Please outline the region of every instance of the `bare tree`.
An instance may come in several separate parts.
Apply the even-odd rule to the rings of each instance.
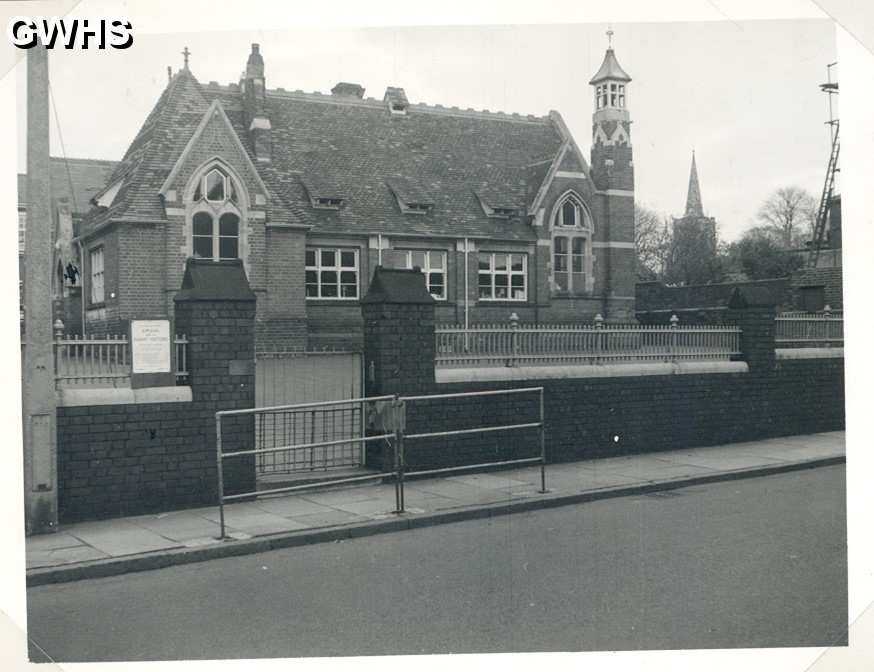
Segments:
[[[796,186],[781,187],[768,197],[757,212],[757,218],[764,230],[784,249],[803,247],[806,241],[810,240],[816,215],[816,201],[810,193]]]
[[[635,240],[637,255],[637,272],[638,280],[644,281],[661,279],[664,273],[666,263],[670,248],[670,235],[665,218],[654,211],[642,205],[635,204],[634,212]]]

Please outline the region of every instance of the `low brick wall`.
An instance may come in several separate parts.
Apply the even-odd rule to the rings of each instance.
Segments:
[[[535,380],[440,384],[432,387],[435,394],[543,386],[547,460],[553,462],[747,441],[789,435],[839,430],[844,427],[844,379],[842,358],[779,361],[770,375],[730,373]],[[408,402],[406,433],[415,433],[538,421],[538,394],[527,394]],[[538,429],[434,439],[410,440],[405,443],[406,463],[413,470],[539,455]],[[374,452],[370,462],[377,467],[383,454]]]
[[[59,519],[66,523],[90,519],[164,511],[181,508],[216,504],[217,491],[214,415],[216,408],[213,402],[181,402],[173,403],[101,405],[59,408],[57,417],[58,457]],[[251,458],[235,458],[226,462],[224,481],[228,493],[254,491],[254,467]],[[252,444],[251,419],[248,425],[237,421],[235,427],[223,426],[223,435],[236,446]]]
[[[188,336],[189,401],[184,400],[165,403],[129,403],[131,396],[120,389],[114,399],[111,390],[91,390],[101,398],[99,403],[85,405],[79,398],[76,406],[60,406],[57,414],[59,515],[61,522],[163,511],[217,503],[217,478],[215,412],[255,407],[255,326],[256,304],[240,262],[213,263],[189,260],[181,291],[175,296],[175,327]],[[226,495],[255,490],[255,467],[252,455],[224,460],[224,484]],[[253,449],[255,436],[252,416],[226,418],[221,426],[224,452]]]
[[[844,361],[841,356],[815,359],[776,359],[774,345],[775,305],[751,303],[736,295],[723,312],[722,319],[741,328],[742,367],[726,365],[723,372],[690,372],[661,375],[617,375],[614,369],[605,377],[531,379],[436,383],[434,368],[433,304],[405,289],[415,278],[381,277],[382,288],[365,299],[365,364],[368,371],[367,395],[428,395],[543,386],[547,457],[550,462],[755,440],[779,436],[836,430],[844,428]],[[412,434],[537,421],[540,410],[536,394],[408,402],[405,433]],[[465,436],[407,440],[404,447],[408,469],[415,470],[539,455],[538,429],[526,429]],[[374,467],[383,466],[392,454],[383,447],[370,446],[367,461]]]

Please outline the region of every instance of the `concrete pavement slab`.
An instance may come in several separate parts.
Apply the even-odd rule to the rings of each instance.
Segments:
[[[672,455],[670,461],[680,467],[687,465],[693,465],[714,470],[733,470],[778,463],[784,461],[775,457],[765,457],[761,455],[741,454],[729,454],[721,453],[717,454],[697,453],[681,454]]]
[[[40,551],[26,551],[26,569],[76,563],[107,558],[111,556],[87,545]]]
[[[79,539],[67,533],[61,532],[56,533],[41,535],[28,538],[27,545],[27,551],[50,551],[58,549],[82,546],[83,542]]]
[[[298,496],[312,503],[328,506],[332,506],[336,503],[340,502],[361,501],[377,498],[380,494],[378,489],[371,487],[358,487],[345,490],[335,490],[316,492],[310,492]]]
[[[215,522],[206,518],[185,512],[179,512],[175,514],[167,514],[163,516],[143,516],[129,519],[135,524],[171,540],[182,542],[192,538],[208,536],[215,533]]]
[[[225,526],[240,530],[246,530],[251,527],[256,527],[277,526],[285,524],[288,519],[284,517],[264,511],[256,510],[236,510],[231,507],[225,507]],[[221,519],[217,511],[214,516],[209,518],[214,524],[218,524]]]
[[[316,528],[348,524],[365,521],[366,517],[349,512],[337,510],[333,510],[323,513],[318,513],[296,516],[290,519],[307,527]]]
[[[447,477],[446,481],[458,482],[477,487],[481,487],[491,489],[505,489],[517,485],[528,485],[524,480],[519,480],[514,477],[500,473],[494,474],[481,473]]]
[[[129,522],[124,519],[103,521],[99,524],[89,524],[77,526],[74,535],[95,549],[113,557],[126,555],[130,555],[177,547],[179,544],[153,532]]]
[[[232,532],[242,532],[252,537],[296,530],[307,529],[307,525],[288,518],[277,518],[277,520],[261,521],[240,525],[239,522],[230,526]]]
[[[257,503],[259,508],[269,513],[284,516],[304,515],[312,513],[316,513],[329,511],[330,507],[324,504],[316,503],[303,498],[299,496],[280,496],[261,500]]]
[[[363,516],[370,516],[378,514],[386,514],[394,512],[396,507],[394,497],[390,500],[384,499],[365,500],[354,502],[337,503],[334,507],[335,509]]]
[[[713,473],[714,469],[707,467],[684,463],[673,463],[661,460],[659,464],[650,463],[642,464],[629,463],[624,466],[612,468],[609,472],[592,470],[593,476],[597,478],[602,476],[606,473],[631,478],[643,482]]]

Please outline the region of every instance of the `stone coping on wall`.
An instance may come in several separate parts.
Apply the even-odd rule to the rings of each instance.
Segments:
[[[746,362],[738,361],[705,361],[701,362],[647,362],[616,364],[532,366],[507,367],[447,368],[436,368],[435,379],[437,383],[452,383],[527,380],[652,376],[692,374],[745,373],[749,370]]]
[[[128,387],[110,388],[78,388],[62,389],[57,391],[57,403],[59,407],[94,406],[125,404],[142,404],[192,402],[192,392],[189,386],[165,386],[163,387],[149,387],[133,389]]]
[[[803,359],[819,359],[844,358],[844,349],[841,347],[816,347],[814,348],[779,348],[775,350],[776,359],[780,360]]]

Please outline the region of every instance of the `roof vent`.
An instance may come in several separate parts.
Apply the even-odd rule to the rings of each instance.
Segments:
[[[405,115],[409,106],[409,102],[406,96],[403,88],[395,87],[387,87],[383,100],[387,105],[390,112],[394,115]]]
[[[336,96],[354,97],[359,99],[363,99],[365,88],[357,83],[339,82],[331,89],[331,93]]]

